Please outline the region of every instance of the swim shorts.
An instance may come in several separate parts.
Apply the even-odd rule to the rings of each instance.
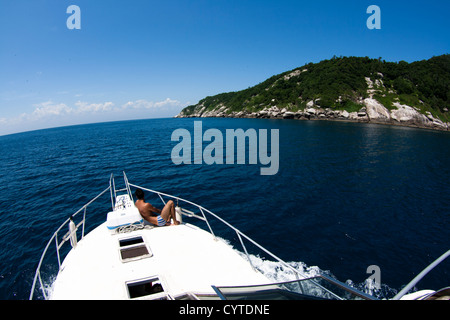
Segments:
[[[167,221],[164,220],[161,216],[162,215],[158,215],[157,218],[157,222],[158,224],[156,225],[161,226],[165,226],[167,222]]]

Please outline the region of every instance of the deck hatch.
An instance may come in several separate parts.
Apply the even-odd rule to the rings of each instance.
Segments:
[[[128,292],[130,299],[142,298],[153,299],[157,299],[166,300],[167,298],[166,294],[163,287],[161,280],[157,277],[150,278],[132,282],[127,282],[126,284]]]
[[[133,261],[153,256],[149,248],[146,244],[142,236],[137,236],[135,237],[119,239],[119,252],[121,261],[124,262]]]
[[[143,243],[144,241],[142,237],[143,236],[139,236],[137,237],[122,239],[119,240],[120,247],[123,247],[132,245],[140,243]]]
[[[136,246],[129,248],[121,249],[121,256],[122,260],[125,260],[140,257],[145,255],[149,255],[149,252],[146,246],[144,245],[139,245],[141,246]]]

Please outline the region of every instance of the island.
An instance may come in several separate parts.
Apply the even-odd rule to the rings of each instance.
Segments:
[[[301,67],[273,76],[259,84],[241,91],[223,93],[207,97],[183,109],[175,118],[200,117],[263,118],[313,120],[338,120],[399,125],[450,131],[450,53],[424,60],[409,63],[405,61],[387,62],[381,58],[373,59],[366,57],[336,57],[316,63],[309,63]]]

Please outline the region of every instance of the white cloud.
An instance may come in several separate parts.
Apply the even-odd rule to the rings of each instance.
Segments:
[[[159,101],[150,101],[143,99],[128,102],[118,107],[111,101],[95,103],[80,101],[75,102],[72,106],[62,102],[58,103],[51,100],[32,105],[35,109],[30,112],[21,114],[15,117],[0,117],[0,123],[1,127],[0,134],[23,131],[29,129],[51,127],[64,125],[106,121],[127,120],[150,117],[170,117],[175,115],[181,111],[182,107],[186,105],[177,100],[166,98],[165,100]]]
[[[169,98],[166,98],[165,100],[158,102],[148,101],[143,99],[134,101],[130,101],[123,105],[122,108],[125,109],[131,108],[134,109],[158,109],[170,107],[179,107],[183,104],[181,102],[177,100],[173,100]]]
[[[78,108],[75,109],[74,112],[79,113],[99,112],[103,112],[112,111],[113,109],[114,103],[110,102],[98,103],[90,103],[78,101],[75,104]]]
[[[50,116],[60,116],[78,114],[92,113],[113,111],[114,103],[110,102],[98,103],[91,103],[79,101],[75,103],[75,107],[71,107],[64,103],[55,103],[52,101],[48,101],[33,105],[35,108],[31,114],[22,114],[20,118],[27,118],[28,120],[39,119],[44,118]]]
[[[38,119],[43,118],[49,116],[57,116],[69,114],[73,112],[73,109],[63,103],[56,104],[51,101],[47,101],[39,104],[33,105],[36,107],[31,116],[27,116],[27,114],[22,114],[22,117],[27,117],[30,119]]]

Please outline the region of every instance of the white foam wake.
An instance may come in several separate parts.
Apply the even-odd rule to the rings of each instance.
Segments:
[[[302,262],[301,261],[297,262],[296,261],[286,262],[287,266],[283,263],[278,261],[273,261],[262,258],[258,255],[249,254],[249,258],[253,266],[262,273],[270,280],[274,282],[285,282],[298,280],[297,276],[300,275],[300,279],[314,277],[320,275],[324,275],[338,280],[330,271],[321,269],[317,266],[309,266]],[[360,291],[373,296],[378,299],[388,299],[393,297],[398,291],[384,284],[377,286],[370,277],[361,283],[355,283],[350,279],[345,281],[345,284]],[[247,259],[246,254],[235,248],[232,249],[236,251],[245,259]],[[228,240],[221,238],[220,239],[231,246]]]
[[[287,266],[280,262],[272,261],[263,259],[258,256],[253,255],[249,255],[252,265],[261,272],[269,279],[275,282],[283,282],[297,280],[299,274],[301,278],[308,278],[316,276],[324,272],[318,267],[314,266],[311,267],[302,262],[286,262]]]
[[[309,266],[302,262],[285,262],[289,267],[285,266],[283,263],[274,261],[266,260],[254,255],[249,255],[252,265],[266,276],[270,280],[277,282],[284,282],[297,280],[295,269],[303,278],[311,278],[322,274],[338,280],[330,271],[321,270],[318,266]],[[378,287],[372,278],[367,278],[364,282],[355,284],[352,280],[346,280],[345,283],[349,286],[374,297],[378,299],[388,299],[393,297],[397,292],[397,290],[390,288],[388,285],[382,284]],[[244,256],[246,254],[239,253]]]

